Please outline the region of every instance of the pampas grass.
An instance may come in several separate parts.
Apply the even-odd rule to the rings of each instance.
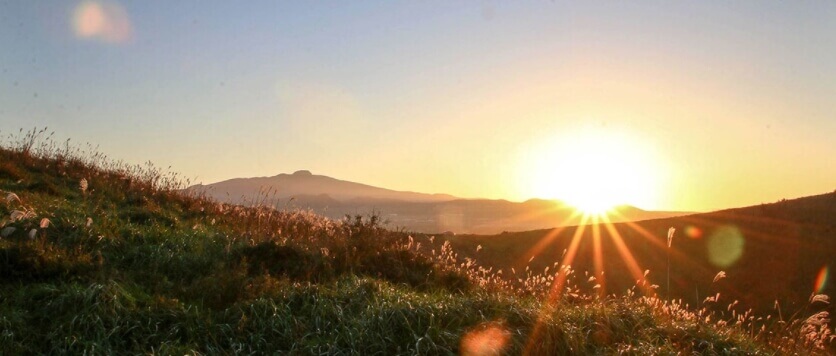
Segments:
[[[711,304],[701,308],[639,292],[659,287],[647,280],[649,271],[622,295],[600,295],[604,281],[561,264],[504,272],[459,255],[450,242],[441,238],[386,229],[375,216],[356,216],[334,221],[304,210],[278,210],[271,207],[226,205],[178,191],[183,183],[152,167],[113,163],[99,154],[81,154],[68,148],[56,151],[27,139],[25,151],[0,147],[0,159],[19,167],[26,177],[55,182],[55,190],[19,191],[27,205],[14,208],[32,214],[0,229],[0,342],[4,354],[268,354],[453,354],[459,351],[464,334],[477,334],[476,350],[483,344],[477,340],[500,340],[506,354],[522,354],[530,342],[532,354],[735,354],[786,354],[827,351],[829,315],[802,316],[792,325],[759,320],[733,302],[728,309]],[[15,181],[0,177],[0,188],[19,187]],[[38,229],[40,237],[30,241],[24,232]],[[810,303],[822,304],[827,298],[813,296]],[[83,189],[76,177],[86,177],[87,189]],[[0,205],[4,220],[12,208]],[[481,257],[497,251],[477,248]],[[502,332],[483,333],[492,326]],[[673,228],[667,240],[672,248]],[[95,195],[88,184],[95,181]]]
[[[10,218],[11,222],[15,222],[15,221],[24,219],[25,218],[27,214],[25,212],[18,210],[13,210],[10,214]]]
[[[5,200],[7,205],[12,203],[12,202],[16,201],[19,203],[20,203],[20,199],[17,194],[10,192],[6,194]]]
[[[816,294],[812,296],[811,295],[810,302],[811,304],[820,303],[827,305],[829,304],[829,296],[824,294]]]
[[[669,299],[670,297],[670,250],[675,231],[675,227],[671,227],[668,229],[667,238],[667,279],[666,294]]]

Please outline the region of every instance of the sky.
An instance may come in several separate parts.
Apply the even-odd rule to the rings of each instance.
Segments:
[[[428,1],[298,2],[252,1],[245,4],[223,1],[1,1],[0,6],[0,132],[5,136],[21,128],[48,127],[58,138],[91,143],[113,158],[139,163],[150,161],[206,184],[236,177],[269,176],[303,170],[392,189],[519,201],[535,197],[559,198],[592,181],[605,191],[622,192],[624,202],[648,209],[702,211],[756,204],[834,191],[836,179],[836,2],[696,2]]]

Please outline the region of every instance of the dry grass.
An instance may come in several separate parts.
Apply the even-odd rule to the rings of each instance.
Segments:
[[[461,257],[447,240],[386,229],[375,215],[332,220],[304,211],[281,211],[271,207],[227,205],[181,192],[189,183],[150,164],[133,165],[111,160],[89,147],[83,150],[39,139],[46,131],[31,131],[9,139],[0,150],[0,177],[2,229],[15,229],[0,240],[0,341],[5,353],[198,353],[413,354],[484,353],[579,354],[602,353],[657,354],[698,352],[702,354],[821,353],[832,351],[832,334],[827,313],[819,310],[830,302],[825,296],[812,296],[809,308],[784,321],[783,316],[758,316],[717,294],[698,307],[655,297],[655,287],[645,277],[622,295],[601,295],[596,278],[556,263],[535,271],[531,268],[503,270],[481,266],[473,258]]]

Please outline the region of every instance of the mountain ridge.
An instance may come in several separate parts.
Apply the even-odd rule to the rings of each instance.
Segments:
[[[332,218],[341,218],[346,215],[364,215],[378,211],[391,225],[412,231],[430,233],[448,232],[489,234],[507,231],[525,231],[581,223],[582,217],[575,208],[560,200],[534,198],[519,202],[502,199],[462,198],[447,194],[432,194],[393,190],[316,174],[301,169],[291,174],[283,173],[268,177],[236,178],[206,185],[190,186],[187,190],[222,202],[241,204],[257,203],[282,208],[310,209],[319,214]],[[691,212],[650,211],[627,205],[620,205],[613,208],[619,214],[612,216],[615,222],[641,220],[686,215]]]
[[[384,198],[411,201],[429,201],[452,200],[458,198],[448,194],[434,193],[421,193],[410,191],[402,191],[378,187],[366,184],[343,180],[324,175],[317,175],[307,170],[299,170],[291,174],[281,173],[274,176],[239,178],[234,178],[210,184],[198,184],[187,188],[187,190],[203,190],[216,199],[226,197],[226,195],[220,196],[210,191],[206,191],[204,187],[214,187],[228,191],[232,190],[241,193],[239,198],[234,199],[253,197],[260,192],[263,187],[283,185],[288,191],[277,196],[285,199],[300,195],[312,195],[327,194],[336,200],[345,200],[356,197]],[[321,186],[312,190],[311,184],[330,184],[330,186]],[[250,187],[241,187],[241,184],[249,183]]]

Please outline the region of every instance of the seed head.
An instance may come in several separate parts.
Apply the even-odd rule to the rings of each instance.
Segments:
[[[7,194],[5,198],[7,204],[11,204],[14,201],[18,201],[16,202],[20,203],[20,199],[15,193],[11,193],[11,192]]]
[[[672,244],[672,240],[674,236],[675,230],[675,228],[674,227],[670,227],[668,231],[667,240],[667,244],[669,248],[670,248]]]
[[[819,302],[825,304],[829,304],[829,296],[824,294],[816,294],[818,295],[813,295],[810,300],[810,303],[813,304]]]
[[[24,211],[16,210],[15,210],[10,213],[10,218],[11,222],[15,222],[15,221],[24,219],[26,217],[26,213],[22,212]]]

